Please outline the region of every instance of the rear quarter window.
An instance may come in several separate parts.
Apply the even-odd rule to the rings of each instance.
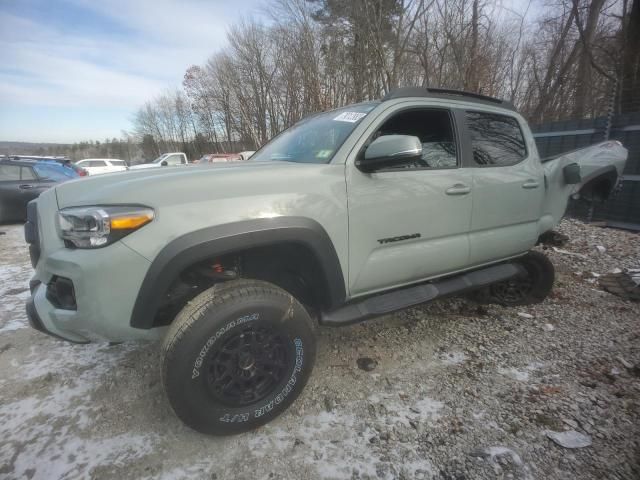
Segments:
[[[527,154],[525,140],[517,120],[513,117],[505,115],[483,112],[466,112],[466,122],[471,138],[474,162],[481,166],[507,166],[516,164],[526,158]]]
[[[172,156],[168,156],[165,160],[166,161],[168,165],[179,165],[183,163],[183,159],[182,155],[170,155]]]

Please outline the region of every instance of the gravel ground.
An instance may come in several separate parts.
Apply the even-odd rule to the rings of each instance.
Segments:
[[[165,399],[159,377],[158,345],[71,345],[28,329],[23,309],[30,269],[20,226],[0,228],[0,288],[0,478],[17,479],[97,478],[101,479],[160,478],[226,479],[325,478],[481,479],[486,478],[543,479],[638,479],[640,473],[640,306],[599,290],[595,276],[619,268],[640,268],[640,236],[564,220],[559,230],[572,238],[561,250],[546,249],[558,272],[553,294],[541,305],[516,309],[478,305],[464,298],[442,301],[343,329],[321,329],[315,371],[304,393],[282,417],[255,432],[229,438],[212,438],[191,431],[177,420]],[[548,438],[547,432],[575,431],[590,438],[591,446],[575,449],[563,448]]]

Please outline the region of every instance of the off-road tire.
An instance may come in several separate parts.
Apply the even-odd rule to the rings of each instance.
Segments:
[[[474,299],[482,303],[494,303],[506,306],[519,306],[540,303],[548,296],[552,289],[555,277],[555,270],[550,260],[543,254],[537,251],[530,251],[525,255],[515,260],[514,263],[519,263],[527,273],[505,281],[496,283],[480,290],[475,293]]]
[[[285,410],[302,391],[311,373],[315,359],[315,324],[300,303],[287,292],[268,282],[253,280],[235,280],[217,284],[191,300],[177,316],[167,332],[162,349],[162,381],[170,403],[177,416],[186,424],[199,432],[216,435],[227,435],[245,432],[269,422]]]

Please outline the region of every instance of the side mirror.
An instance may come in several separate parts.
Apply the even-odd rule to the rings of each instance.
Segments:
[[[563,172],[565,183],[569,185],[578,184],[582,181],[580,169],[580,165],[576,163],[572,163],[567,165],[563,168]]]
[[[161,166],[167,166],[168,164],[169,163],[165,160],[164,159],[161,163]]]
[[[378,138],[371,143],[367,148],[364,154],[364,159],[357,160],[355,164],[357,168],[366,173],[370,173],[382,169],[397,166],[401,166],[413,163],[419,160],[422,154],[422,145],[418,137],[406,135],[386,135]]]

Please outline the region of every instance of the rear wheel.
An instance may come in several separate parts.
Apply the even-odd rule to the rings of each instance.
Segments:
[[[554,284],[555,272],[553,265],[545,255],[535,250],[530,252],[514,261],[523,266],[525,272],[508,280],[496,283],[479,292],[479,298],[489,302],[509,306],[529,305],[542,302],[550,293]]]
[[[244,432],[268,422],[284,411],[301,392],[312,370],[315,357],[315,338],[313,321],[298,301],[285,291],[267,282],[251,280],[239,280],[218,284],[193,299],[178,315],[171,326],[165,340],[162,365],[164,386],[171,404],[178,417],[195,430],[216,435],[224,435]]]

